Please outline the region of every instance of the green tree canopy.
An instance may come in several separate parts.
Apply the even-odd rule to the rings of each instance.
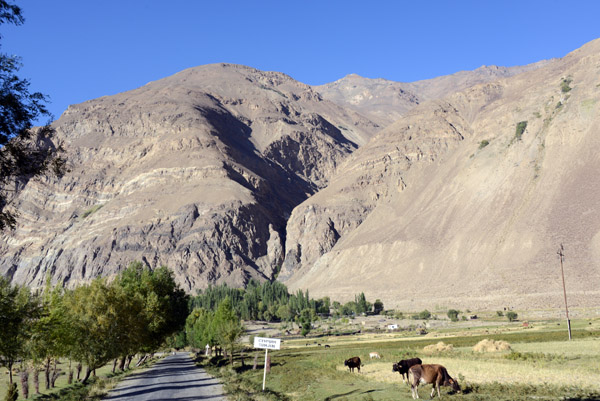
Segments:
[[[213,321],[215,334],[218,341],[223,347],[227,347],[229,349],[230,363],[233,364],[233,353],[235,345],[240,336],[243,334],[244,330],[240,320],[233,309],[230,298],[225,298],[219,305],[216,312],[215,312]]]
[[[52,142],[54,131],[49,124],[40,129],[32,130],[34,122],[41,116],[52,117],[45,106],[47,99],[42,93],[29,91],[29,81],[18,77],[17,74],[21,66],[19,58],[0,53],[0,230],[9,227],[15,227],[17,211],[11,208],[11,200],[27,181],[43,174],[50,170],[60,176],[65,170],[65,161],[59,156],[63,149],[60,145]],[[0,3],[0,24],[7,23],[21,25],[24,21],[20,8],[3,0]]]
[[[9,369],[9,383],[12,383],[12,367],[17,360],[25,357],[26,353],[26,344],[28,339],[31,335],[35,323],[40,315],[40,309],[38,297],[32,295],[27,287],[21,286],[12,286],[5,277],[0,277],[0,362]]]

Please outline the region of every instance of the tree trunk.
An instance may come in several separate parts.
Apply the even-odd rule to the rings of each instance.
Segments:
[[[39,369],[37,365],[34,366],[33,377],[33,382],[36,394],[40,394],[39,389]]]
[[[68,380],[68,384],[72,384],[73,380],[73,375],[72,362],[70,358],[69,361],[69,371]]]
[[[89,379],[90,375],[92,371],[93,370],[89,367],[91,366],[87,366],[85,375],[82,381],[81,382],[82,384],[86,384],[88,379]]]
[[[146,362],[149,356],[148,354],[144,354],[146,355],[142,356],[136,365],[136,367],[138,367],[145,362]]]
[[[51,384],[52,388],[55,388],[55,383],[58,377],[57,358],[54,358],[54,367],[53,372],[51,378]]]
[[[113,362],[112,373],[115,373],[116,368],[118,360],[118,358],[115,358]]]
[[[134,357],[134,355],[130,355],[127,357],[126,368],[128,371],[130,368],[130,364]]]
[[[255,354],[252,370],[256,370],[257,369],[258,357],[258,352],[255,353]]]
[[[23,370],[22,368],[20,375],[22,390],[23,398],[27,399],[29,395],[29,381],[28,383],[29,375],[28,371],[25,367]]]
[[[13,380],[12,369],[13,364],[12,362],[8,362],[7,367],[8,367],[9,375],[9,385],[11,385],[13,384]]]
[[[49,390],[50,388],[50,374],[51,358],[47,357],[45,361],[45,378],[46,390]]]
[[[126,370],[125,369],[126,356],[122,356],[119,363],[119,369],[122,371]]]
[[[80,361],[76,367],[77,373],[76,379],[77,379],[78,382],[80,380],[80,376],[82,368],[82,365]]]

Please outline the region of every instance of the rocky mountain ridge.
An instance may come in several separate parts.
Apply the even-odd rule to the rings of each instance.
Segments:
[[[196,67],[129,92],[71,106],[55,124],[58,136],[67,148],[72,171],[62,179],[29,183],[13,202],[20,214],[17,230],[5,234],[0,249],[0,273],[18,282],[40,287],[47,276],[71,286],[99,275],[111,277],[135,259],[152,267],[163,264],[174,270],[177,281],[189,292],[215,282],[242,286],[251,278],[280,280],[293,288],[309,289],[312,296],[328,296],[343,301],[362,291],[370,298],[381,298],[387,306],[413,309],[428,305],[495,307],[510,300],[517,307],[553,306],[555,291],[540,274],[552,264],[552,250],[560,241],[579,255],[570,259],[586,267],[577,272],[576,303],[581,306],[594,304],[588,297],[600,281],[592,257],[600,252],[595,239],[598,228],[593,203],[596,180],[590,175],[597,163],[591,154],[597,122],[599,54],[597,40],[563,58],[520,68],[487,67],[411,84],[351,77],[314,89],[283,74],[227,64]],[[559,195],[558,184],[571,188],[577,197]],[[516,126],[525,120],[527,126],[516,138]],[[575,204],[567,214],[558,205]],[[587,218],[585,228],[579,222],[583,212]],[[564,218],[570,222],[567,228],[558,225]]]
[[[295,208],[288,223],[285,260],[281,278],[291,288],[310,288],[312,294],[348,300],[363,287],[367,296],[389,301],[392,306],[413,310],[425,306],[488,308],[511,306],[522,308],[560,307],[563,301],[556,251],[562,242],[569,250],[568,288],[571,306],[597,306],[600,271],[597,260],[600,217],[595,206],[600,183],[593,177],[600,161],[593,150],[598,148],[598,105],[600,98],[600,41],[596,40],[561,59],[550,62],[535,70],[472,87],[444,98],[420,104],[351,155],[327,187]],[[346,210],[351,210],[351,220],[360,223],[345,230],[337,227],[347,227]],[[309,222],[322,222],[315,228],[305,226]]]

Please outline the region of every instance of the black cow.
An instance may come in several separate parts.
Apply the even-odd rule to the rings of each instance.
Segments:
[[[422,363],[421,359],[419,358],[410,358],[412,359],[402,360],[397,363],[393,364],[393,372],[400,372],[398,373],[402,375],[403,382],[406,382],[408,375],[409,368],[414,365],[421,365]]]
[[[344,365],[349,367],[350,371],[353,372],[354,368],[357,368],[359,373],[360,373],[361,359],[358,357],[352,357],[352,358],[345,360]]]

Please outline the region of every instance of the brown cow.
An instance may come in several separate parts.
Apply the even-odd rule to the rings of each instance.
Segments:
[[[353,372],[354,368],[357,368],[359,373],[360,373],[361,359],[358,357],[352,357],[352,358],[345,360],[344,365],[349,367],[350,371]]]
[[[440,397],[440,393],[439,389],[440,385],[449,386],[455,391],[460,392],[460,388],[457,381],[454,380],[448,373],[444,366],[435,364],[425,364],[423,365],[414,365],[409,370],[409,377],[413,399],[419,398],[418,391],[418,387],[420,383],[433,385],[431,394],[431,398],[433,398],[436,390],[439,398]]]
[[[409,358],[411,359],[401,360],[397,363],[393,364],[393,372],[399,372],[402,377],[404,383],[408,377],[408,372],[410,367],[414,365],[418,365],[422,364],[422,360],[419,358]],[[406,374],[406,379],[405,377]]]

